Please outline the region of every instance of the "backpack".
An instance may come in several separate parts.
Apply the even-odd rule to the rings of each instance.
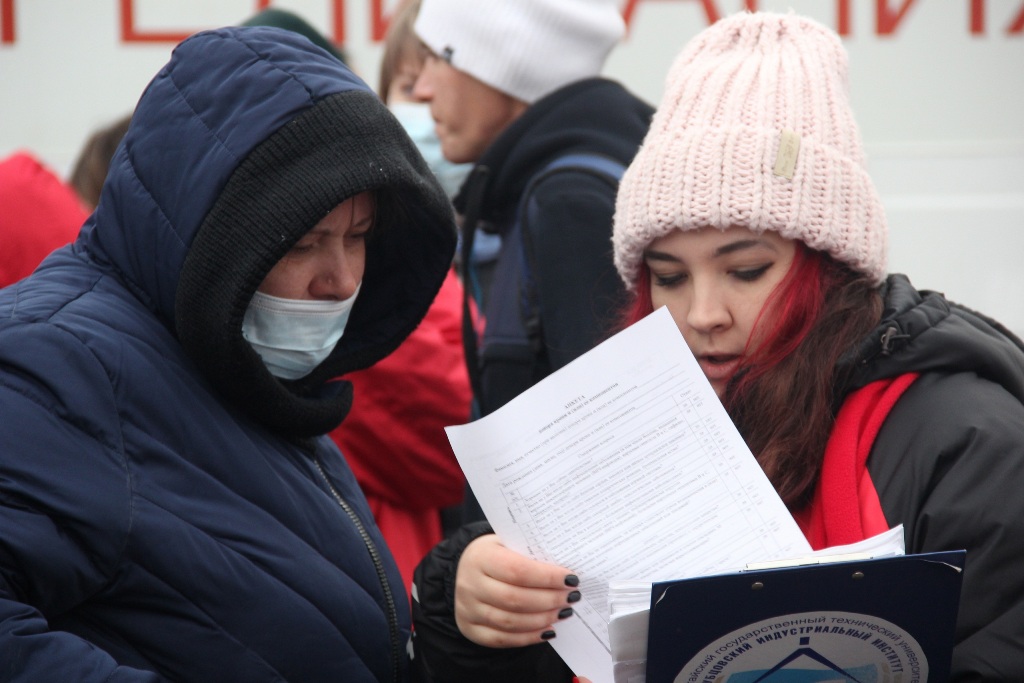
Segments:
[[[550,372],[542,326],[539,296],[535,279],[536,263],[528,226],[539,209],[534,193],[536,185],[557,172],[583,172],[599,178],[606,182],[614,194],[626,167],[619,161],[598,154],[581,152],[563,155],[548,163],[531,177],[519,201],[512,226],[503,236],[502,251],[492,286],[505,290],[514,288],[518,293],[514,305],[510,299],[496,299],[487,305],[484,341],[486,349],[497,350],[505,367],[496,370],[495,386],[486,392],[482,382],[480,361],[482,349],[470,316],[464,315],[463,338],[470,379],[476,401],[474,413],[486,414],[496,409]],[[471,231],[464,239],[463,254],[471,253],[473,236]],[[464,288],[464,314],[470,310],[469,301],[471,287]]]

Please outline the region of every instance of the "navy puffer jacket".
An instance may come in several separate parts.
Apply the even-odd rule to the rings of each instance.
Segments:
[[[352,398],[347,384],[328,380],[376,361],[395,348],[423,316],[450,266],[455,231],[448,201],[404,132],[370,89],[334,58],[296,34],[267,27],[203,32],[182,43],[146,90],[115,158],[97,210],[73,245],[52,254],[30,278],[0,291],[0,681],[406,681],[409,600],[355,480],[337,449],[322,435],[342,420]],[[271,376],[240,333],[245,307],[267,272],[309,228],[344,199],[364,190],[376,193],[376,215],[361,293],[343,337],[327,360],[304,379],[284,383]]]

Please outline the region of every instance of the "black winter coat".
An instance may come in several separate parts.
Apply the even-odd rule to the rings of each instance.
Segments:
[[[877,436],[866,463],[889,526],[904,524],[907,552],[914,553],[963,548],[967,553],[950,681],[1024,681],[1024,494],[1024,389],[1024,349],[1019,339],[983,315],[949,302],[940,293],[915,290],[904,276],[890,276],[884,288],[886,307],[879,328],[862,344],[852,362],[857,367],[849,391],[875,380],[915,371],[921,375],[897,401]]]

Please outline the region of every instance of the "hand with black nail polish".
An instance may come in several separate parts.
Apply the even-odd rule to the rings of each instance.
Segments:
[[[499,648],[521,647],[551,640],[557,636],[557,623],[574,616],[574,609],[566,606],[580,600],[580,592],[573,589],[581,583],[578,577],[565,568],[525,557],[505,547],[494,534],[477,538],[465,548],[456,571],[455,594],[455,616],[457,625],[464,636],[478,645]]]

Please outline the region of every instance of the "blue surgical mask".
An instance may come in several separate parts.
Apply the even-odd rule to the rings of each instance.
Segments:
[[[388,106],[412,140],[449,197],[453,197],[458,191],[473,164],[454,164],[445,159],[442,153],[440,142],[435,134],[434,123],[429,110],[429,105],[421,103],[399,102]]]
[[[281,379],[294,380],[305,376],[325,360],[342,336],[362,283],[353,295],[342,301],[297,300],[275,297],[257,291],[250,302],[243,319],[242,330],[243,336],[260,356],[272,375]]]

